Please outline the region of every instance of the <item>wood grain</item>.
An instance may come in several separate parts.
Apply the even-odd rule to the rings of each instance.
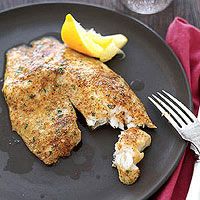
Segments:
[[[72,1],[60,0],[56,2],[76,2],[87,3],[97,5],[99,5],[110,8],[129,15],[134,17],[140,20],[156,31],[158,33],[164,38],[168,27],[170,23],[173,20],[175,16],[179,16],[184,18],[190,22],[188,23],[190,23],[200,28],[200,0],[174,0],[167,9],[159,13],[151,15],[145,15],[137,14],[128,10],[125,6],[123,6],[120,0],[92,0]],[[45,0],[1,0],[0,3],[0,11],[6,9],[22,5],[27,4],[42,2],[55,2],[55,0],[49,0],[43,1]]]

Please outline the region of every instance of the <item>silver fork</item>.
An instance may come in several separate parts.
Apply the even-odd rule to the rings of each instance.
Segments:
[[[199,121],[191,111],[182,103],[166,91],[162,90],[162,93],[158,92],[157,91],[157,96],[153,94],[152,93],[152,97],[148,97],[151,102],[159,109],[162,114],[172,125],[177,131],[183,139],[188,141],[192,143],[191,148],[195,153],[197,157],[197,160],[194,167],[193,175],[189,190],[187,197],[187,200],[199,200],[200,198],[200,187],[198,187],[198,186],[200,182],[200,123]],[[200,109],[199,111],[199,115],[198,116],[200,120]]]

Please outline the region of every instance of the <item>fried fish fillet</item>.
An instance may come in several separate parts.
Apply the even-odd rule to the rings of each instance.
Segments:
[[[68,93],[70,100],[75,107],[82,113],[85,118],[89,127],[95,128],[101,125],[109,123],[113,128],[119,128],[123,130],[125,126],[130,127],[142,126],[142,127],[146,126],[150,128],[155,128],[155,126],[150,119],[142,103],[129,86],[122,77],[121,77],[114,72],[103,63],[96,59],[87,57],[66,47],[63,58],[65,63],[63,69],[65,72],[57,80],[58,84],[66,84],[66,93]]]
[[[40,46],[44,52],[51,52],[55,53],[53,60],[45,57],[49,66],[49,62],[53,62],[61,72],[57,79],[57,85],[62,85],[72,103],[84,116],[89,127],[95,128],[101,125],[109,123],[112,127],[117,128],[124,129],[124,126],[130,127],[141,126],[146,126],[150,128],[155,128],[155,126],[150,119],[142,103],[122,77],[119,76],[103,63],[96,59],[88,57],[66,47],[54,38],[44,38],[34,42],[34,45]],[[52,49],[52,48],[56,49],[56,51]]]
[[[56,162],[59,157],[68,156],[73,148],[75,146],[81,141],[81,134],[76,122],[76,114],[72,105],[69,100],[65,90],[60,86],[56,85],[56,80],[60,73],[56,61],[61,59],[56,56],[58,48],[55,49],[53,42],[46,44],[44,39],[42,44],[35,42],[32,43],[33,47],[22,46],[14,48],[8,51],[7,56],[7,60],[5,78],[3,90],[9,109],[10,116],[12,127],[22,138],[31,152],[32,152],[41,160],[46,164],[52,164]]]
[[[93,58],[87,57],[68,48],[64,45],[54,38],[49,37],[37,40],[31,43],[31,47],[23,45],[12,49],[7,53],[7,60],[5,78],[3,90],[7,102],[9,107],[11,121],[13,129],[20,135],[32,152],[47,164],[55,163],[60,156],[70,155],[69,154],[73,147],[77,145],[81,138],[79,130],[76,123],[76,115],[71,103],[84,115],[88,125],[94,128],[101,125],[108,123],[113,127],[124,129],[124,126],[130,127],[137,126],[147,126],[152,129],[156,127],[151,121],[147,114],[143,105],[122,77],[118,75],[101,62]]]
[[[119,139],[117,143],[115,145],[115,151],[113,156],[114,158],[113,163],[113,167],[117,168],[119,174],[119,178],[122,183],[127,184],[127,185],[132,184],[136,181],[140,174],[140,169],[135,165],[142,160],[144,156],[143,150],[148,146],[150,146],[151,142],[151,137],[145,132],[137,128],[130,128],[125,131],[122,131],[120,135],[119,134]]]

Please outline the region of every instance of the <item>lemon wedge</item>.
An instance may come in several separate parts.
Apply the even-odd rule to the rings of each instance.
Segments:
[[[87,30],[82,27],[73,17],[71,14],[66,14],[66,18],[61,30],[61,37],[64,43],[73,49],[89,56],[98,58],[103,62],[105,62],[113,58],[116,54],[120,54],[124,52],[120,49],[127,43],[128,39],[124,36],[125,35],[119,34],[104,36],[98,33],[96,33],[94,29]]]

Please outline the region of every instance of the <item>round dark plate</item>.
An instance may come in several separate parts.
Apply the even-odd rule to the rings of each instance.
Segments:
[[[27,43],[36,38],[46,35],[54,35],[59,37],[59,33],[66,13],[72,13],[78,21],[88,28],[94,27],[99,32],[105,34],[121,33],[127,36],[129,41],[124,50],[126,54],[126,58],[121,60],[118,56],[107,64],[125,79],[133,88],[145,105],[150,116],[157,126],[156,130],[146,130],[152,137],[152,145],[145,150],[145,157],[139,165],[141,171],[141,175],[139,179],[134,185],[126,186],[119,182],[118,177],[117,170],[111,167],[114,145],[120,130],[114,130],[108,126],[102,127],[92,132],[87,126],[84,119],[79,115],[79,125],[82,132],[82,145],[75,149],[70,157],[64,159],[60,159],[58,163],[53,166],[46,166],[29,151],[17,134],[12,132],[8,113],[8,109],[2,93],[0,96],[0,199],[7,200],[15,199],[30,200],[42,199],[55,200],[82,200],[86,199],[105,200],[137,200],[146,199],[156,191],[167,179],[175,168],[185,148],[185,144],[167,121],[161,118],[160,114],[148,100],[147,96],[160,90],[164,89],[176,96],[189,107],[191,108],[191,96],[184,72],[180,64],[174,55],[158,35],[143,24],[136,20],[109,10],[97,7],[78,4],[58,3],[53,4],[44,4],[20,7],[0,13],[0,63],[1,89],[3,84],[3,80],[5,59],[5,53],[9,48],[22,43]]]

